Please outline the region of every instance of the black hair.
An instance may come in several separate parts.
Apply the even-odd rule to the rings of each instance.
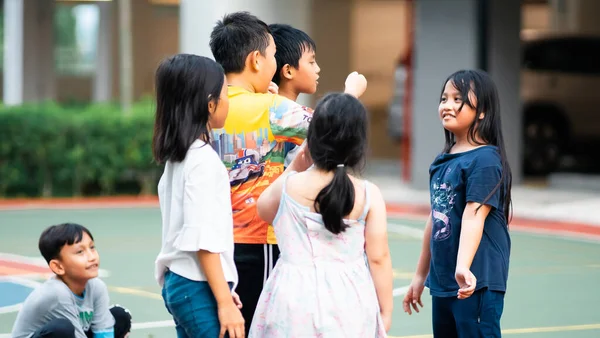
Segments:
[[[512,199],[511,195],[512,181],[512,175],[510,166],[508,161],[502,132],[499,97],[497,87],[491,78],[486,72],[478,70],[461,70],[449,76],[444,83],[442,90],[443,95],[445,85],[450,81],[454,87],[460,94],[462,98],[462,102],[459,110],[466,104],[476,111],[476,118],[470,126],[468,132],[468,138],[470,142],[479,145],[484,145],[489,144],[497,147],[501,160],[502,168],[502,172],[500,180],[492,191],[481,204],[485,204],[500,188],[503,201],[504,216],[509,224],[512,212],[511,211]],[[456,142],[454,134],[445,129],[445,143],[444,152],[448,153]],[[472,102],[469,94],[471,91],[476,99],[476,104]],[[479,120],[479,116],[484,112],[484,118]],[[476,136],[482,141],[480,142]]]
[[[156,72],[156,110],[154,131],[152,146],[155,161],[162,164],[168,161],[180,162],[184,159],[189,148],[195,140],[200,139],[210,144],[209,115],[208,103],[212,101],[218,106],[224,80],[224,72],[221,66],[209,58],[188,54],[177,54],[162,61]]]
[[[264,56],[269,43],[269,39],[270,31],[268,25],[250,13],[241,11],[225,15],[223,19],[218,21],[210,36],[210,48],[215,59],[224,69],[225,73],[240,73],[244,70],[247,57],[251,52],[258,51]]]
[[[281,80],[281,69],[287,64],[294,68],[298,69],[300,60],[304,52],[308,51],[312,51],[316,52],[316,45],[310,36],[303,31],[286,24],[273,24],[269,25],[277,50],[275,56],[277,63],[277,70],[273,78],[273,82],[279,85]]]
[[[340,93],[333,93],[326,96],[317,104],[307,135],[307,146],[314,163],[318,169],[334,173],[332,181],[318,193],[314,203],[315,210],[321,214],[326,229],[335,234],[341,233],[348,227],[342,220],[353,210],[355,199],[355,191],[353,183],[347,173],[347,169],[357,169],[358,165],[363,165],[367,147],[367,131],[368,125],[366,109],[360,101],[352,95]]]
[[[81,225],[73,223],[62,223],[64,224],[54,225],[47,228],[43,231],[39,239],[38,247],[42,255],[47,262],[50,263],[50,261],[59,257],[61,249],[66,245],[71,245],[75,243],[79,243],[83,238],[83,234],[85,233],[94,241],[93,237],[90,231],[85,227]]]

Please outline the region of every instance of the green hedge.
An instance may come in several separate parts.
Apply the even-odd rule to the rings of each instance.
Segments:
[[[154,194],[156,190],[156,183],[163,169],[152,160],[151,141],[153,129],[153,105],[149,99],[135,105],[130,114],[124,115],[116,105],[91,105],[83,108],[63,107],[50,103],[12,107],[0,106],[0,197],[40,197],[130,194]]]

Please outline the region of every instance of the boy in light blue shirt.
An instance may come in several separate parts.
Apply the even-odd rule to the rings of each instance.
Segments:
[[[98,278],[99,264],[99,256],[90,231],[81,225],[69,223],[48,227],[39,238],[39,250],[48,263],[50,268],[55,275],[33,291],[28,297],[18,315],[13,328],[12,337],[17,338],[57,337],[66,338],[126,338],[131,328],[131,316],[127,310],[119,306],[109,307],[109,298],[107,286]]]

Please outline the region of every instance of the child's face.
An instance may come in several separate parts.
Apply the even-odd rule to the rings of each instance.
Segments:
[[[57,275],[67,277],[73,280],[88,280],[98,276],[99,265],[100,259],[94,243],[88,234],[84,232],[80,242],[63,246],[60,252],[59,258],[51,261],[51,268]]]
[[[292,81],[297,92],[299,93],[314,94],[317,90],[320,68],[316,61],[316,56],[314,50],[305,50],[299,62],[298,69],[295,69],[295,73]]]
[[[476,117],[476,110],[465,103],[462,107],[462,110],[460,107],[463,102],[460,92],[456,89],[451,81],[448,81],[445,86],[439,105],[439,116],[445,129],[456,135],[462,135],[466,133]],[[469,91],[469,100],[473,105],[477,104],[476,98],[473,92]]]
[[[218,129],[223,128],[228,114],[229,105],[228,96],[228,86],[227,79],[225,78],[221,91],[218,103],[215,107],[214,101],[209,102],[209,110],[211,114],[209,121],[209,124],[212,129]]]
[[[257,93],[267,93],[269,85],[277,69],[277,65],[275,57],[276,49],[275,43],[273,38],[271,34],[269,34],[269,44],[265,51],[265,55],[259,54],[258,59],[260,68],[258,70],[258,74],[260,78],[260,83],[254,86]]]

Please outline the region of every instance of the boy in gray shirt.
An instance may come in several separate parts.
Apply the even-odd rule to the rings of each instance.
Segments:
[[[18,315],[13,328],[12,338],[60,337],[69,338],[126,338],[131,328],[131,317],[126,309],[118,306],[109,307],[109,299],[108,290],[104,282],[98,278],[99,256],[95,248],[93,237],[87,228],[77,224],[65,223],[47,228],[42,234],[39,241],[39,250],[48,263],[55,275],[33,291],[28,297]]]

